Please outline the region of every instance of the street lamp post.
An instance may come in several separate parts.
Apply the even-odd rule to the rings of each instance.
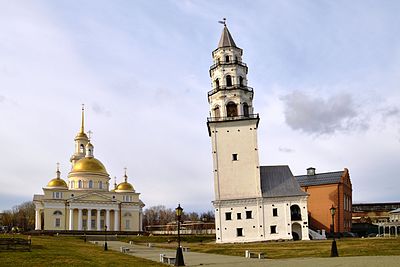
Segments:
[[[179,206],[175,209],[176,213],[177,224],[178,240],[178,245],[177,249],[176,254],[175,266],[185,266],[184,261],[182,249],[180,243],[180,223],[183,210],[180,206],[180,204],[177,205]]]
[[[336,210],[336,208],[332,205],[331,209],[330,207],[330,211],[332,218],[332,226],[333,240],[331,248],[331,257],[337,257],[339,256],[338,253],[335,237],[334,222],[334,218]]]
[[[104,251],[107,251],[108,250],[107,239],[107,227],[105,224],[104,228],[105,232],[105,240],[104,247]]]

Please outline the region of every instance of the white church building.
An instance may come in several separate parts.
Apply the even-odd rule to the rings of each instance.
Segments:
[[[47,185],[43,188],[43,194],[34,195],[33,201],[36,209],[35,224],[35,230],[58,231],[56,232],[69,231],[121,231],[137,232],[142,231],[142,211],[144,204],[139,198],[140,194],[136,192],[132,184],[128,182],[128,178],[125,168],[124,180],[118,184],[114,181],[114,187],[110,190],[110,176],[102,162],[94,157],[94,147],[90,139],[84,130],[84,111],[82,107],[82,115],[81,128],[75,138],[75,149],[70,159],[71,165],[71,171],[69,172],[67,182],[61,178],[61,174],[57,165],[56,177],[50,180]]]
[[[300,187],[288,166],[260,166],[258,153],[257,134],[259,122],[259,115],[254,113],[253,100],[254,93],[253,88],[249,87],[247,77],[248,67],[242,60],[243,50],[236,45],[225,24],[217,49],[212,52],[213,64],[210,68],[210,74],[212,82],[212,90],[208,92],[208,99],[210,106],[210,116],[207,121],[208,131],[211,138],[212,147],[215,199],[213,203],[215,211],[216,243],[264,241],[269,240],[309,240],[308,227],[307,195]]]

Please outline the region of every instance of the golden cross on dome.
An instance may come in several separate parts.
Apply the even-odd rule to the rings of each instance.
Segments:
[[[127,182],[127,169],[125,166],[124,171],[125,182]]]

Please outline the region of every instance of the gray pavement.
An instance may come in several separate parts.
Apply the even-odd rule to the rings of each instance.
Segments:
[[[294,266],[298,267],[313,266],[329,266],[327,267],[346,266],[362,267],[369,266],[378,266],[382,267],[387,266],[400,266],[400,256],[373,256],[351,257],[323,258],[306,258],[284,259],[251,259],[235,256],[230,256],[193,252],[184,252],[185,266],[255,266],[253,267],[262,266]],[[149,247],[142,245],[131,245],[127,243],[118,241],[108,241],[108,248],[111,250],[120,251],[121,246],[127,247],[131,250],[127,254],[137,257],[145,258],[154,261],[159,262],[161,253],[162,254],[175,257],[176,250],[166,249],[154,247]],[[104,242],[97,241],[97,244],[103,246]]]

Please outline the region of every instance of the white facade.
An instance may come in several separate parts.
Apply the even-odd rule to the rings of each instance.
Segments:
[[[298,238],[304,240],[308,240],[307,213],[307,198],[290,197],[285,199],[279,198],[265,198],[243,199],[220,201],[214,201],[216,224],[216,239],[217,243],[235,242],[248,242],[272,240],[289,240],[294,238],[293,233],[297,234]],[[298,206],[301,210],[301,217],[291,220],[291,207]],[[226,218],[229,214],[230,219]]]
[[[212,54],[214,63],[210,69],[212,89],[208,94],[208,99],[210,106],[210,116],[207,123],[212,146],[215,199],[213,203],[215,209],[216,243],[237,242],[246,242],[284,239],[299,239],[308,240],[308,223],[307,196],[300,188],[287,166],[278,166],[269,168],[262,172],[259,162],[257,138],[257,132],[259,120],[258,114],[254,114],[253,102],[253,89],[247,86],[247,65],[242,62],[242,49],[238,48],[225,25],[218,47]],[[276,179],[288,188],[275,189]]]

